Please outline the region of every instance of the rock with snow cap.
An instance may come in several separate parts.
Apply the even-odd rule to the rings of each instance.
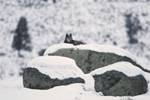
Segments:
[[[73,60],[68,58],[63,57],[59,57],[53,56],[54,57],[46,56],[42,56],[44,57],[39,57],[34,59],[29,62],[28,67],[29,68],[24,69],[23,76],[23,81],[24,87],[34,89],[47,89],[52,88],[56,86],[66,85],[74,83],[84,83],[83,76],[84,75],[82,71],[78,68]]]
[[[96,91],[97,92],[101,92],[106,96],[134,96],[143,94],[147,92],[148,85],[146,80],[144,76],[145,76],[145,72],[142,71],[142,70],[127,62],[122,62],[111,65],[105,67],[107,68],[100,68],[96,70],[91,73],[90,73],[94,78],[95,82],[95,86],[94,87]]]
[[[111,64],[118,62],[125,61],[129,62],[135,65],[145,71],[139,64],[137,64],[135,59],[133,55],[127,51],[123,49],[116,47],[110,46],[96,45],[91,44],[75,46],[71,45],[63,44],[58,44],[50,47],[46,50],[44,54],[46,55],[53,56],[51,55],[58,56],[62,56],[74,59],[75,60],[78,67],[85,73],[90,73],[90,72],[95,70],[95,69],[104,67]]]

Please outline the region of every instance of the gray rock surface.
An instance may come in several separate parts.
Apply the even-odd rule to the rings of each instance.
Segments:
[[[89,73],[94,70],[98,68],[99,68],[115,63],[121,61],[125,61],[129,62],[145,71],[147,70],[144,69],[139,65],[131,59],[125,56],[120,56],[116,54],[112,53],[107,53],[99,52],[88,50],[71,49],[70,49],[61,49],[57,50],[57,51],[53,53],[51,53],[47,54],[51,56],[52,55],[62,56],[71,58],[75,60],[78,67],[80,67],[81,70],[85,73]]]
[[[141,75],[140,75],[133,77],[129,77],[124,74],[124,73],[116,71],[112,70],[114,71],[108,71],[103,74],[99,75],[97,75],[93,76],[95,81],[95,88],[96,92],[103,92],[104,95],[109,96],[133,96],[143,94],[147,92],[147,86],[148,88],[147,82],[143,76]]]
[[[23,73],[23,83],[24,87],[34,89],[47,89],[52,88],[56,86],[66,85],[74,83],[84,83],[84,80],[80,78],[70,78],[62,80],[56,79],[58,78],[54,79],[50,78],[49,76],[41,73],[38,69],[34,68],[26,68]]]

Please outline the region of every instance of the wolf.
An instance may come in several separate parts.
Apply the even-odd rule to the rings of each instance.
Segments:
[[[66,34],[65,40],[64,43],[69,43],[75,45],[77,45],[86,44],[81,41],[73,40],[72,35],[73,34],[68,34],[70,35]]]

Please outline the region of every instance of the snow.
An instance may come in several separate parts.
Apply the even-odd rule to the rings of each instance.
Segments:
[[[99,52],[103,52],[114,53],[123,56],[132,57],[132,59],[135,59],[132,54],[125,50],[117,47],[94,44],[88,44],[84,45],[74,46],[71,44],[63,44],[65,43],[61,44],[54,45],[50,47],[45,51],[44,56],[37,57],[31,60],[27,65],[27,67],[37,68],[41,73],[48,75],[52,78],[64,79],[72,77],[75,78],[80,77],[85,80],[85,84],[81,83],[76,83],[64,86],[58,86],[47,90],[43,90],[29,89],[23,87],[23,82],[22,77],[18,76],[11,77],[0,81],[0,94],[4,94],[0,96],[0,100],[25,100],[29,99],[36,100],[40,100],[44,98],[46,100],[52,99],[55,100],[94,100],[98,100],[102,99],[107,100],[113,99],[111,100],[141,100],[141,98],[145,100],[149,100],[150,96],[150,77],[149,73],[142,71],[139,67],[135,66],[128,62],[122,61],[123,62],[118,62],[95,70],[88,74],[85,74],[79,69],[74,60],[66,57],[54,56],[48,56],[48,53],[52,53],[58,50],[63,48],[64,49],[69,48],[85,50],[91,50]],[[109,96],[105,96],[100,92],[95,92],[94,85],[94,80],[93,75],[99,75],[104,73],[107,71],[111,71],[109,70],[114,70],[122,72],[128,76],[131,77],[138,75],[143,75],[147,81],[148,83],[148,89],[147,93],[140,95],[131,97],[129,96],[122,97],[116,96],[118,97]]]
[[[44,2],[40,0],[32,0],[30,3],[30,0],[0,0],[0,14],[1,12],[0,20],[0,62],[1,64],[0,69],[8,72],[0,73],[2,78],[8,77],[14,74],[19,74],[15,71],[11,74],[12,70],[14,70],[12,66],[13,66],[17,69],[19,73],[22,72],[21,68],[25,68],[27,63],[33,58],[38,56],[38,52],[54,44],[63,43],[66,33],[72,33],[75,40],[80,40],[86,43],[94,43],[106,45],[115,45],[114,42],[115,42],[117,46],[125,49],[131,52],[139,61],[142,66],[146,69],[150,70],[150,46],[149,48],[150,43],[149,39],[150,35],[150,9],[149,2],[146,2],[146,0],[136,0],[139,1],[144,1],[142,2],[130,2],[130,0],[125,0],[121,1],[117,0],[81,0],[80,2],[76,0],[57,0],[57,3],[54,4],[52,0],[46,0],[49,2]],[[16,54],[17,51],[13,50],[11,45],[13,40],[14,32],[17,26],[18,21],[21,16],[27,17],[29,32],[32,42],[32,53],[24,54],[21,52],[25,59],[21,60]],[[127,30],[125,26],[125,14],[130,13],[137,16],[143,29],[137,33],[135,37],[138,39],[138,43],[134,44],[128,43],[129,38],[127,34]],[[2,61],[1,59],[6,59]],[[140,46],[138,45],[143,44]]]
[[[101,96],[93,91],[90,87],[87,87],[86,92],[83,88],[83,84],[72,84],[72,85],[56,87],[52,89],[43,91],[39,90],[35,90],[27,89],[23,88],[22,77],[18,76],[22,72],[22,68],[26,68],[29,61],[33,58],[37,57],[40,50],[46,48],[51,45],[63,42],[65,37],[65,33],[72,33],[74,39],[81,40],[87,43],[95,43],[107,45],[114,45],[114,42],[116,42],[118,47],[121,47],[129,51],[136,56],[136,60],[146,69],[150,70],[150,40],[149,42],[150,34],[150,3],[145,0],[137,0],[138,2],[130,2],[130,0],[80,0],[82,1],[74,0],[55,0],[58,2],[54,5],[51,0],[45,3],[38,3],[42,0],[32,0],[30,5],[24,3],[24,1],[30,2],[30,0],[0,0],[0,14],[1,12],[0,21],[0,79],[0,100],[38,100],[44,99],[47,100],[51,99],[56,100],[94,100],[99,100],[103,99],[110,100],[148,100],[150,99],[150,92],[143,95],[132,97],[109,97]],[[24,51],[21,51],[23,58],[17,57],[17,51],[12,50],[11,44],[12,44],[14,34],[13,32],[16,28],[18,21],[21,16],[25,16],[27,18],[29,30],[32,40],[32,44],[33,50],[30,52],[24,53]],[[137,16],[143,29],[134,36],[138,39],[138,43],[134,44],[128,43],[129,38],[126,31],[124,14],[131,13]],[[132,76],[139,73],[145,76],[148,81],[150,82],[146,74],[137,69],[137,67],[134,67],[135,71],[133,73],[124,67],[121,67],[125,69],[127,74]],[[93,83],[92,79],[89,74],[86,76],[87,84],[91,84],[91,88]],[[94,73],[100,73],[98,70]],[[58,49],[55,47],[54,51]],[[118,70],[123,71],[117,67]],[[128,53],[124,54],[129,56]],[[120,65],[124,65],[123,63]]]
[[[27,66],[33,68],[37,68],[40,72],[50,76],[51,78],[55,78],[62,79],[73,77],[73,78],[82,77],[83,77],[83,73],[79,67],[77,67],[75,61],[69,58],[56,56],[40,56],[42,57],[37,57],[33,59],[29,62]]]
[[[94,81],[92,77],[90,76],[97,74],[101,74],[107,71],[111,70],[115,70],[120,71],[124,73],[129,76],[133,76],[141,74],[146,78],[146,80],[150,82],[150,77],[149,73],[144,72],[140,69],[133,65],[127,62],[119,62],[114,64],[104,67],[106,68],[100,68],[94,71],[89,74],[85,74],[84,78],[86,81],[86,83],[85,84],[79,83],[72,84],[64,86],[59,86],[46,90],[42,90],[28,89],[23,87],[23,82],[22,77],[10,78],[3,80],[0,81],[0,94],[4,94],[0,96],[0,100],[25,100],[29,99],[36,100],[43,100],[41,99],[48,100],[50,99],[57,100],[100,100],[100,99],[105,100],[130,100],[128,99],[135,100],[141,100],[141,98],[145,100],[149,100],[150,96],[150,91],[149,91],[145,94],[131,97],[130,96],[120,97],[107,96],[103,96],[101,92],[100,93],[96,93],[92,88],[94,85]],[[45,71],[45,73],[49,72],[48,67],[52,65],[53,63],[56,68],[59,64],[60,65],[64,66],[63,69],[66,66],[71,65],[75,67],[77,67],[74,61],[71,59],[63,57],[58,57],[56,56],[52,57],[45,56],[43,57],[39,57],[32,60],[30,61],[28,65],[31,66],[31,65],[34,66],[36,62],[39,67],[36,68],[39,68],[42,63],[46,65],[45,67],[47,67],[46,70],[43,70],[43,66],[40,70],[41,72]],[[76,68],[72,68],[71,70],[80,71],[75,69],[78,69]],[[150,83],[148,83],[149,88],[148,90],[150,90]],[[60,63],[56,62],[57,58]],[[67,61],[67,63],[62,62],[64,61]],[[61,70],[62,72],[62,69],[58,69]],[[52,60],[52,62],[49,61]],[[52,68],[51,66],[50,69]]]
[[[129,77],[133,77],[139,75],[143,75],[148,81],[150,78],[150,77],[149,73],[147,73],[143,71],[139,68],[136,66],[135,66],[129,62],[121,61],[123,62],[119,62],[103,67],[104,68],[100,68],[95,70],[90,73],[93,77],[95,75],[100,75],[106,72],[107,71],[115,70],[121,72],[122,72],[128,76]]]
[[[44,100],[42,99],[47,100],[51,100],[49,99],[56,100],[94,100],[92,99],[97,100],[104,98],[102,99],[108,99],[113,98],[115,100],[119,100],[119,97],[106,97],[100,96],[94,92],[92,91],[85,91],[83,88],[83,84],[81,84],[75,83],[77,84],[73,84],[66,86],[62,86],[56,87],[52,89],[46,90],[35,90],[23,88],[19,88],[19,89],[15,87],[14,88],[10,87],[9,89],[7,88],[0,88],[0,93],[4,95],[2,95],[0,96],[0,100]],[[10,79],[9,81],[11,82]],[[20,82],[21,84],[21,81]]]
[[[92,76],[87,74],[88,75],[84,75],[84,74],[81,70],[76,64],[74,60],[66,57],[54,56],[40,56],[42,57],[37,57],[33,59],[29,62],[27,66],[33,68],[37,68],[41,73],[51,76],[49,77],[54,79],[56,78],[62,80],[62,79],[73,78],[79,78],[79,77],[83,79],[85,79],[85,89],[88,90],[94,90],[94,80]]]
[[[71,44],[62,43],[60,44],[56,44],[51,46],[45,51],[44,55],[48,55],[49,53],[53,53],[60,49],[68,49],[72,48],[76,50],[76,49],[85,50],[90,50],[98,52],[113,53],[114,53],[121,56],[126,56],[134,60],[135,60],[135,57],[129,52],[121,48],[115,46],[105,45],[95,44],[91,44],[79,45],[75,46]]]

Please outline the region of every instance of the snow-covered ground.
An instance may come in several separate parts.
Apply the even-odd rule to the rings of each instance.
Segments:
[[[0,0],[0,14],[1,12],[0,21],[0,65],[1,63],[0,70],[0,77],[3,78],[13,75],[18,74],[18,73],[14,71],[14,68],[20,69],[24,68],[29,61],[33,58],[38,56],[38,52],[42,50],[47,48],[52,45],[64,42],[65,34],[68,33],[72,33],[74,39],[81,40],[86,43],[94,43],[106,45],[116,45],[129,51],[134,55],[142,66],[147,69],[150,69],[150,46],[149,48],[150,42],[149,40],[150,36],[150,27],[149,29],[150,23],[150,2],[146,2],[146,0],[136,0],[140,2],[128,2],[131,0],[124,0],[120,1],[116,0],[79,0],[81,1],[73,0],[56,0],[56,3],[53,3],[53,0],[47,0],[47,2],[42,1],[38,0]],[[18,21],[21,16],[26,17],[28,23],[29,33],[31,37],[32,48],[32,52],[21,51],[21,53],[25,58],[18,58],[17,51],[13,50],[12,47],[13,38],[14,34],[14,30],[16,29]],[[125,14],[131,14],[139,19],[142,30],[138,31],[138,32],[134,37],[138,38],[138,43],[134,44],[129,44],[129,38],[127,34],[127,29],[125,26],[126,22]],[[21,70],[18,72],[20,73],[23,71]]]
[[[91,45],[85,45],[75,46],[68,44],[60,44],[48,48],[45,53],[45,56],[37,57],[33,59],[29,62],[27,66],[36,68],[43,73],[53,78],[57,78],[62,79],[70,77],[80,77],[84,79],[85,80],[85,84],[77,83],[64,86],[58,86],[47,90],[43,90],[29,89],[23,87],[23,81],[21,76],[17,77],[7,78],[3,80],[0,81],[0,94],[4,94],[0,96],[0,100],[21,100],[19,99],[26,100],[26,99],[39,100],[43,99],[47,100],[51,99],[56,100],[94,100],[100,100],[98,99],[107,100],[111,100],[109,99],[116,100],[142,100],[140,99],[149,100],[150,98],[150,74],[146,72],[143,72],[142,70],[128,62],[120,62],[113,64],[107,66],[102,68],[97,69],[88,74],[83,74],[83,73],[77,66],[74,60],[73,60],[69,58],[56,56],[47,56],[46,53],[54,51],[61,48],[65,46],[66,48],[73,47],[76,49],[79,48],[83,49],[87,49],[88,46],[89,48],[88,49],[99,50],[98,47],[101,47],[102,50],[106,50],[108,53],[110,49],[113,50],[109,52],[113,52],[117,51],[119,52],[118,54],[120,55],[131,56],[131,54],[122,49],[110,46],[111,47],[107,46],[106,47],[101,45],[95,45],[89,44]],[[130,77],[142,74],[144,76],[148,83],[148,89],[146,94],[131,97],[127,96],[123,97],[104,96],[101,92],[99,93],[95,92],[94,87],[94,80],[91,76],[97,74],[102,74],[107,71],[111,71],[109,70],[116,70],[125,73],[126,75]],[[54,49],[49,49],[52,48]],[[98,51],[101,52],[103,51]]]
[[[94,100],[92,99],[97,100],[149,100],[150,98],[148,94],[142,95],[143,96],[127,97],[118,97],[106,96],[102,96],[99,94],[92,91],[85,91],[83,88],[83,84],[78,84],[78,83],[66,86],[55,87],[51,89],[47,90],[35,90],[27,89],[22,87],[22,79],[21,77],[17,79],[9,79],[1,82],[0,85],[1,85],[0,90],[1,95],[0,98],[2,100],[35,100],[47,100],[51,99],[56,100]],[[20,85],[17,85],[18,84]]]
[[[83,78],[88,81],[88,82],[84,84],[78,83],[73,84],[64,86],[59,86],[46,90],[42,90],[28,89],[23,87],[23,82],[22,77],[10,78],[3,80],[1,80],[0,85],[0,91],[1,97],[0,95],[0,100],[24,100],[28,99],[37,100],[43,100],[41,99],[47,100],[51,99],[56,100],[93,100],[101,100],[99,99],[106,100],[141,100],[141,99],[145,100],[149,100],[150,98],[150,83],[148,83],[148,92],[145,94],[137,96],[129,97],[131,96],[119,97],[107,96],[103,96],[102,93],[96,93],[93,88],[92,90],[91,87],[94,85],[90,84],[94,82],[95,81],[91,78],[88,78],[92,75],[103,73],[107,71],[112,69],[114,70],[121,71],[127,75],[129,76],[133,76],[141,74],[145,77],[148,82],[150,81],[150,77],[149,73],[144,72],[140,69],[136,67],[129,63],[125,62],[121,62],[114,64],[104,67],[106,68],[101,68],[92,72],[92,73],[84,75],[87,77]],[[67,63],[66,64],[67,67],[68,63],[72,65],[72,66],[76,66],[76,64],[69,59],[64,57],[61,59],[65,60],[68,59],[67,61],[71,61]],[[49,63],[49,60],[55,59],[57,57],[49,57],[52,59],[47,60],[46,64],[43,63],[43,66],[47,66],[47,63]],[[72,75],[71,74],[73,73],[68,72],[68,73],[64,70],[61,70],[61,76],[63,72],[66,76],[66,73]],[[60,67],[60,64],[56,62],[54,67]],[[47,67],[48,71],[47,69],[46,73],[51,72]],[[39,61],[40,60],[35,60],[35,62],[38,61],[37,63],[39,63]],[[57,76],[58,73],[52,74]],[[51,70],[55,70],[57,69],[52,69],[50,65]],[[48,58],[45,55],[46,59]],[[40,67],[40,64],[36,65],[38,66],[39,65]],[[81,74],[80,76],[84,74],[79,73]],[[65,66],[64,62],[63,65],[64,66]],[[33,63],[32,60],[31,63]],[[58,59],[60,58],[59,56]]]
[[[56,0],[56,3],[53,3],[53,0],[48,0],[46,2],[39,0],[0,0],[0,63],[0,94],[1,92],[0,100],[10,100],[30,99],[41,100],[42,97],[47,99],[52,98],[56,100],[64,98],[64,100],[68,99],[71,100],[83,100],[88,98],[89,100],[93,99],[106,99],[125,100],[129,97],[109,97],[100,96],[96,93],[92,91],[84,91],[82,84],[75,84],[67,86],[57,87],[53,89],[41,91],[39,90],[32,90],[23,88],[22,81],[21,73],[23,68],[27,67],[27,63],[33,58],[38,56],[38,52],[42,49],[45,49],[54,44],[61,43],[64,41],[65,35],[67,33],[72,33],[74,39],[81,40],[87,43],[94,43],[106,45],[116,45],[129,51],[133,54],[138,62],[146,69],[150,69],[150,39],[149,41],[150,35],[150,2],[145,2],[148,0],[136,0],[140,2],[130,2],[130,0],[79,0]],[[29,33],[31,37],[32,45],[32,52],[21,51],[22,57],[18,57],[17,51],[13,50],[11,46],[13,41],[14,31],[21,16],[26,17],[28,22]],[[130,13],[131,13],[139,19],[142,29],[134,36],[138,39],[138,43],[134,44],[128,43],[129,39],[125,25],[126,24],[124,15]],[[141,96],[131,97],[130,98],[134,100],[139,100],[149,98],[150,93],[149,92],[146,94]]]

